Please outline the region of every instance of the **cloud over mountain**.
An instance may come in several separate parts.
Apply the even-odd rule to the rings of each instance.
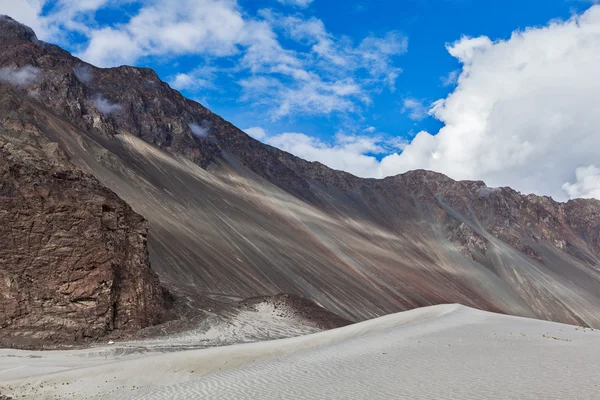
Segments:
[[[599,179],[592,180],[588,177],[595,169],[591,165],[598,162],[597,148],[600,144],[600,115],[597,111],[597,105],[600,101],[600,84],[597,67],[600,63],[600,7],[594,6],[582,15],[573,17],[566,21],[555,21],[543,27],[514,32],[509,40],[493,41],[486,37],[471,38],[465,37],[448,46],[448,51],[463,64],[457,88],[446,98],[436,102],[431,113],[446,125],[435,135],[421,131],[402,153],[389,156],[381,161],[381,176],[416,168],[423,168],[439,171],[458,179],[483,179],[493,186],[509,185],[523,191],[552,195],[557,198],[566,198],[562,185],[575,180],[576,184],[564,187],[568,196],[579,196],[597,192]]]
[[[260,140],[276,142],[288,151],[362,176],[381,177],[421,168],[442,172],[456,179],[481,179],[493,186],[511,186],[522,191],[550,195],[556,198],[598,196],[600,186],[597,169],[600,164],[595,150],[600,144],[600,115],[596,110],[600,95],[597,67],[600,63],[600,6],[592,6],[585,12],[563,21],[555,20],[545,25],[514,32],[510,38],[503,40],[486,37],[464,37],[447,46],[447,51],[461,63],[461,69],[449,71],[440,83],[454,88],[452,92],[429,108],[423,97],[414,98],[400,92],[397,108],[398,117],[418,121],[430,115],[444,123],[439,132],[421,131],[414,137],[407,132],[392,132],[398,137],[362,132],[363,126],[351,130],[341,126],[317,137],[296,136],[297,144],[285,139],[285,132],[302,132],[296,127],[280,129],[278,133],[259,136]],[[219,89],[215,83],[220,77],[234,83],[236,94],[226,93],[236,101],[252,105],[266,122],[253,121],[246,126],[267,127],[268,122],[317,116],[350,115],[357,121],[372,125],[375,120],[361,121],[363,111],[372,106],[375,92],[394,92],[401,71],[397,58],[408,50],[408,38],[398,31],[386,31],[350,38],[329,29],[322,20],[297,7],[282,7],[273,1],[273,9],[247,10],[233,0],[145,0],[127,1],[130,11],[115,23],[97,22],[96,12],[124,5],[121,1],[26,0],[20,6],[7,2],[0,4],[0,13],[7,13],[35,28],[40,38],[66,40],[74,34],[83,37],[78,54],[85,60],[104,66],[141,62],[150,58],[175,61],[179,57],[201,57],[205,63],[180,69],[170,77],[171,86],[205,98],[205,92]],[[334,135],[343,128],[346,137],[366,137],[384,151],[375,153],[370,147],[349,147]],[[213,60],[227,60],[228,67],[216,66]],[[281,1],[302,6],[311,1]]]
[[[308,137],[295,141],[294,146],[278,139],[274,144],[301,156],[366,177],[383,177],[421,168],[442,172],[456,179],[482,179],[492,186],[510,186],[524,192],[550,195],[558,199],[581,197],[600,197],[600,179],[598,149],[600,145],[600,113],[596,110],[600,100],[600,84],[597,67],[600,63],[600,6],[594,6],[583,14],[564,21],[554,21],[545,26],[515,31],[509,39],[495,41],[487,37],[463,38],[447,46],[448,52],[462,63],[462,69],[457,77],[457,86],[447,97],[435,102],[429,113],[445,124],[436,135],[422,130],[398,151],[378,159],[369,148],[349,150],[338,143],[326,145],[321,141]],[[428,110],[419,101],[409,98],[404,101],[404,111],[417,120]]]

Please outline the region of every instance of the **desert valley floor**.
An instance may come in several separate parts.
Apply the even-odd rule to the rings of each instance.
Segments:
[[[458,305],[439,305],[394,314],[340,328],[291,338],[175,352],[183,339],[174,338],[160,342],[116,343],[110,346],[73,350],[44,352],[0,349],[0,392],[18,398],[60,399],[64,398],[99,399],[358,399],[600,399],[600,331],[556,323],[490,313]],[[265,315],[263,326],[277,322]]]

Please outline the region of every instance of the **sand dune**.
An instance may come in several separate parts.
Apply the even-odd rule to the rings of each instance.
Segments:
[[[45,353],[5,350],[1,351],[0,392],[15,395],[33,395],[40,399],[74,398],[115,399],[330,399],[334,398],[471,399],[600,399],[600,332],[568,325],[489,313],[457,305],[441,305],[399,313],[337,329],[294,338],[200,350],[164,353],[150,351],[117,355],[114,348]]]

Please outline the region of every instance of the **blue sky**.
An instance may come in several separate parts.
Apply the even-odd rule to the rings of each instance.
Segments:
[[[577,131],[582,142],[597,140],[591,113],[582,114],[597,99],[581,97],[582,90],[593,97],[594,68],[587,68],[600,49],[597,31],[600,21],[600,6],[581,0],[385,0],[369,1],[305,0],[25,0],[20,5],[11,0],[0,0],[0,10],[33,27],[42,39],[60,44],[86,61],[105,67],[127,64],[154,68],[163,80],[262,141],[304,157],[363,176],[383,177],[414,168],[434,169],[458,179],[484,179],[492,185],[511,185],[522,191],[548,194],[558,198],[600,196],[600,163],[587,144],[572,152],[556,147]],[[554,179],[546,179],[551,167]]]
[[[392,93],[387,90],[373,96],[373,103],[361,111],[360,117],[352,116],[357,128],[376,127],[377,131],[396,136],[411,136],[423,129],[437,131],[442,123],[431,117],[416,121],[411,119],[408,112],[402,113],[404,99],[417,99],[425,105],[444,97],[453,90],[453,85],[445,86],[442,80],[454,71],[460,69],[460,64],[445,48],[446,43],[451,43],[465,36],[477,37],[485,34],[493,39],[507,39],[515,30],[548,23],[553,18],[569,18],[573,12],[579,12],[589,7],[589,3],[560,0],[408,0],[400,1],[384,0],[357,2],[316,0],[307,9],[295,11],[321,19],[329,31],[336,35],[349,35],[355,42],[372,33],[380,35],[395,29],[408,38],[408,52],[394,58],[394,65],[402,69],[396,84],[396,91]],[[238,103],[222,102],[217,97],[207,99],[213,110],[241,127],[261,126],[272,132],[303,132],[326,140],[345,124],[335,114],[313,118],[301,116],[287,118],[274,122],[265,120],[264,115],[248,115]],[[266,2],[246,1],[239,4],[254,10]]]

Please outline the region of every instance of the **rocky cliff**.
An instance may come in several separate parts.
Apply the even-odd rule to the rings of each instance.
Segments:
[[[72,165],[56,143],[49,142],[43,132],[34,127],[34,122],[40,117],[35,110],[23,108],[17,103],[9,101],[12,114],[23,114],[26,118],[0,119],[0,266],[0,345],[50,345],[54,343],[73,343],[100,338],[115,331],[133,331],[162,321],[165,315],[162,289],[157,276],[150,268],[146,243],[147,222],[114,193],[99,183],[97,179]],[[0,89],[0,100],[5,107],[13,92],[5,87]]]
[[[251,297],[285,292],[306,297],[348,319],[364,319],[424,305],[453,302],[504,313],[600,327],[600,201],[580,200],[558,203],[547,197],[521,194],[509,188],[488,188],[482,181],[457,182],[439,173],[416,171],[379,180],[363,179],[303,160],[252,139],[236,127],[172,89],[150,70],[128,67],[101,69],[84,63],[58,47],[38,41],[29,29],[8,18],[0,19],[0,68],[4,68],[4,99],[0,105],[0,125],[20,132],[19,122],[34,111],[45,117],[30,123],[50,141],[59,144],[71,160],[114,191],[150,222],[149,251],[151,262],[165,284],[211,296]]]

